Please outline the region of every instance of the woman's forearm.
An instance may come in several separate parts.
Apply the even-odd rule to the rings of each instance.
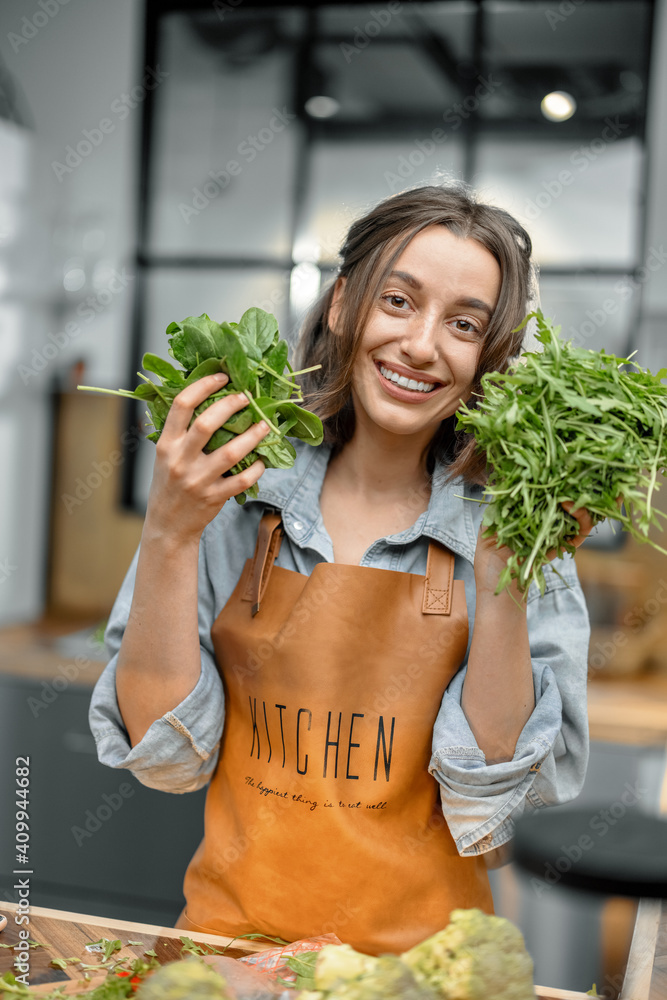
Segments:
[[[201,660],[198,627],[198,569],[199,545],[197,541],[184,542],[166,537],[147,521],[143,530],[132,603],[118,658],[116,673],[116,688],[119,707],[132,747],[141,740],[152,723],[174,708],[194,689],[200,676]]]
[[[487,764],[512,759],[518,738],[535,705],[534,686],[526,617],[525,602],[519,607],[506,590],[496,596],[491,590],[478,591],[474,627],[465,679],[462,691],[462,708],[478,745],[485,755]],[[514,591],[514,598],[520,603],[520,596]]]

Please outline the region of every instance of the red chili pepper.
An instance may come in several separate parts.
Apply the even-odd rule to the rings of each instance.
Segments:
[[[132,975],[131,971],[123,970],[118,970],[116,973],[117,976],[123,978],[131,976],[130,982],[133,992],[135,992],[137,988],[142,982],[142,978],[138,975]]]

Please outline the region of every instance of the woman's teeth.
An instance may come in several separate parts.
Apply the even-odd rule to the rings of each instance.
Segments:
[[[435,387],[434,383],[427,383],[408,378],[404,376],[400,376],[395,372],[380,365],[380,371],[385,378],[400,386],[408,389],[427,393],[432,391]]]

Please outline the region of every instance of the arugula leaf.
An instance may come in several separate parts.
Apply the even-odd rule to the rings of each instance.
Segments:
[[[538,328],[537,339],[544,347],[542,352],[527,353],[505,373],[491,372],[481,378],[483,393],[474,404],[459,406],[457,428],[473,434],[490,470],[485,492],[490,498],[483,517],[484,537],[497,536],[498,546],[507,546],[513,553],[499,579],[496,594],[515,579],[522,594],[534,582],[543,595],[546,585],[543,568],[549,561],[546,554],[555,549],[557,556],[576,551],[571,542],[578,532],[578,523],[561,505],[570,500],[575,508],[586,508],[595,524],[608,517],[617,521],[639,541],[647,542],[665,555],[667,551],[648,536],[649,528],[667,515],[655,509],[651,499],[667,466],[667,388],[661,381],[666,371],[653,375],[626,358],[574,347],[559,340],[558,333],[539,311],[528,315],[519,329],[534,315]],[[630,363],[637,371],[623,370]]]

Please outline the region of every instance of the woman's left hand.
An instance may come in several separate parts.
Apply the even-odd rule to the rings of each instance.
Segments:
[[[497,538],[495,534],[487,539],[482,537],[483,529],[480,525],[474,563],[474,569],[477,593],[485,591],[494,594],[500,574],[505,567],[513,552],[506,545],[496,549]],[[585,508],[573,509],[574,505],[571,500],[561,503],[565,510],[575,518],[579,525],[579,529],[576,535],[567,541],[576,548],[580,546],[589,535],[594,525],[591,516]],[[552,549],[547,552],[547,558],[550,562],[557,556],[557,549]],[[518,591],[515,580],[510,589],[516,590],[517,597]]]

